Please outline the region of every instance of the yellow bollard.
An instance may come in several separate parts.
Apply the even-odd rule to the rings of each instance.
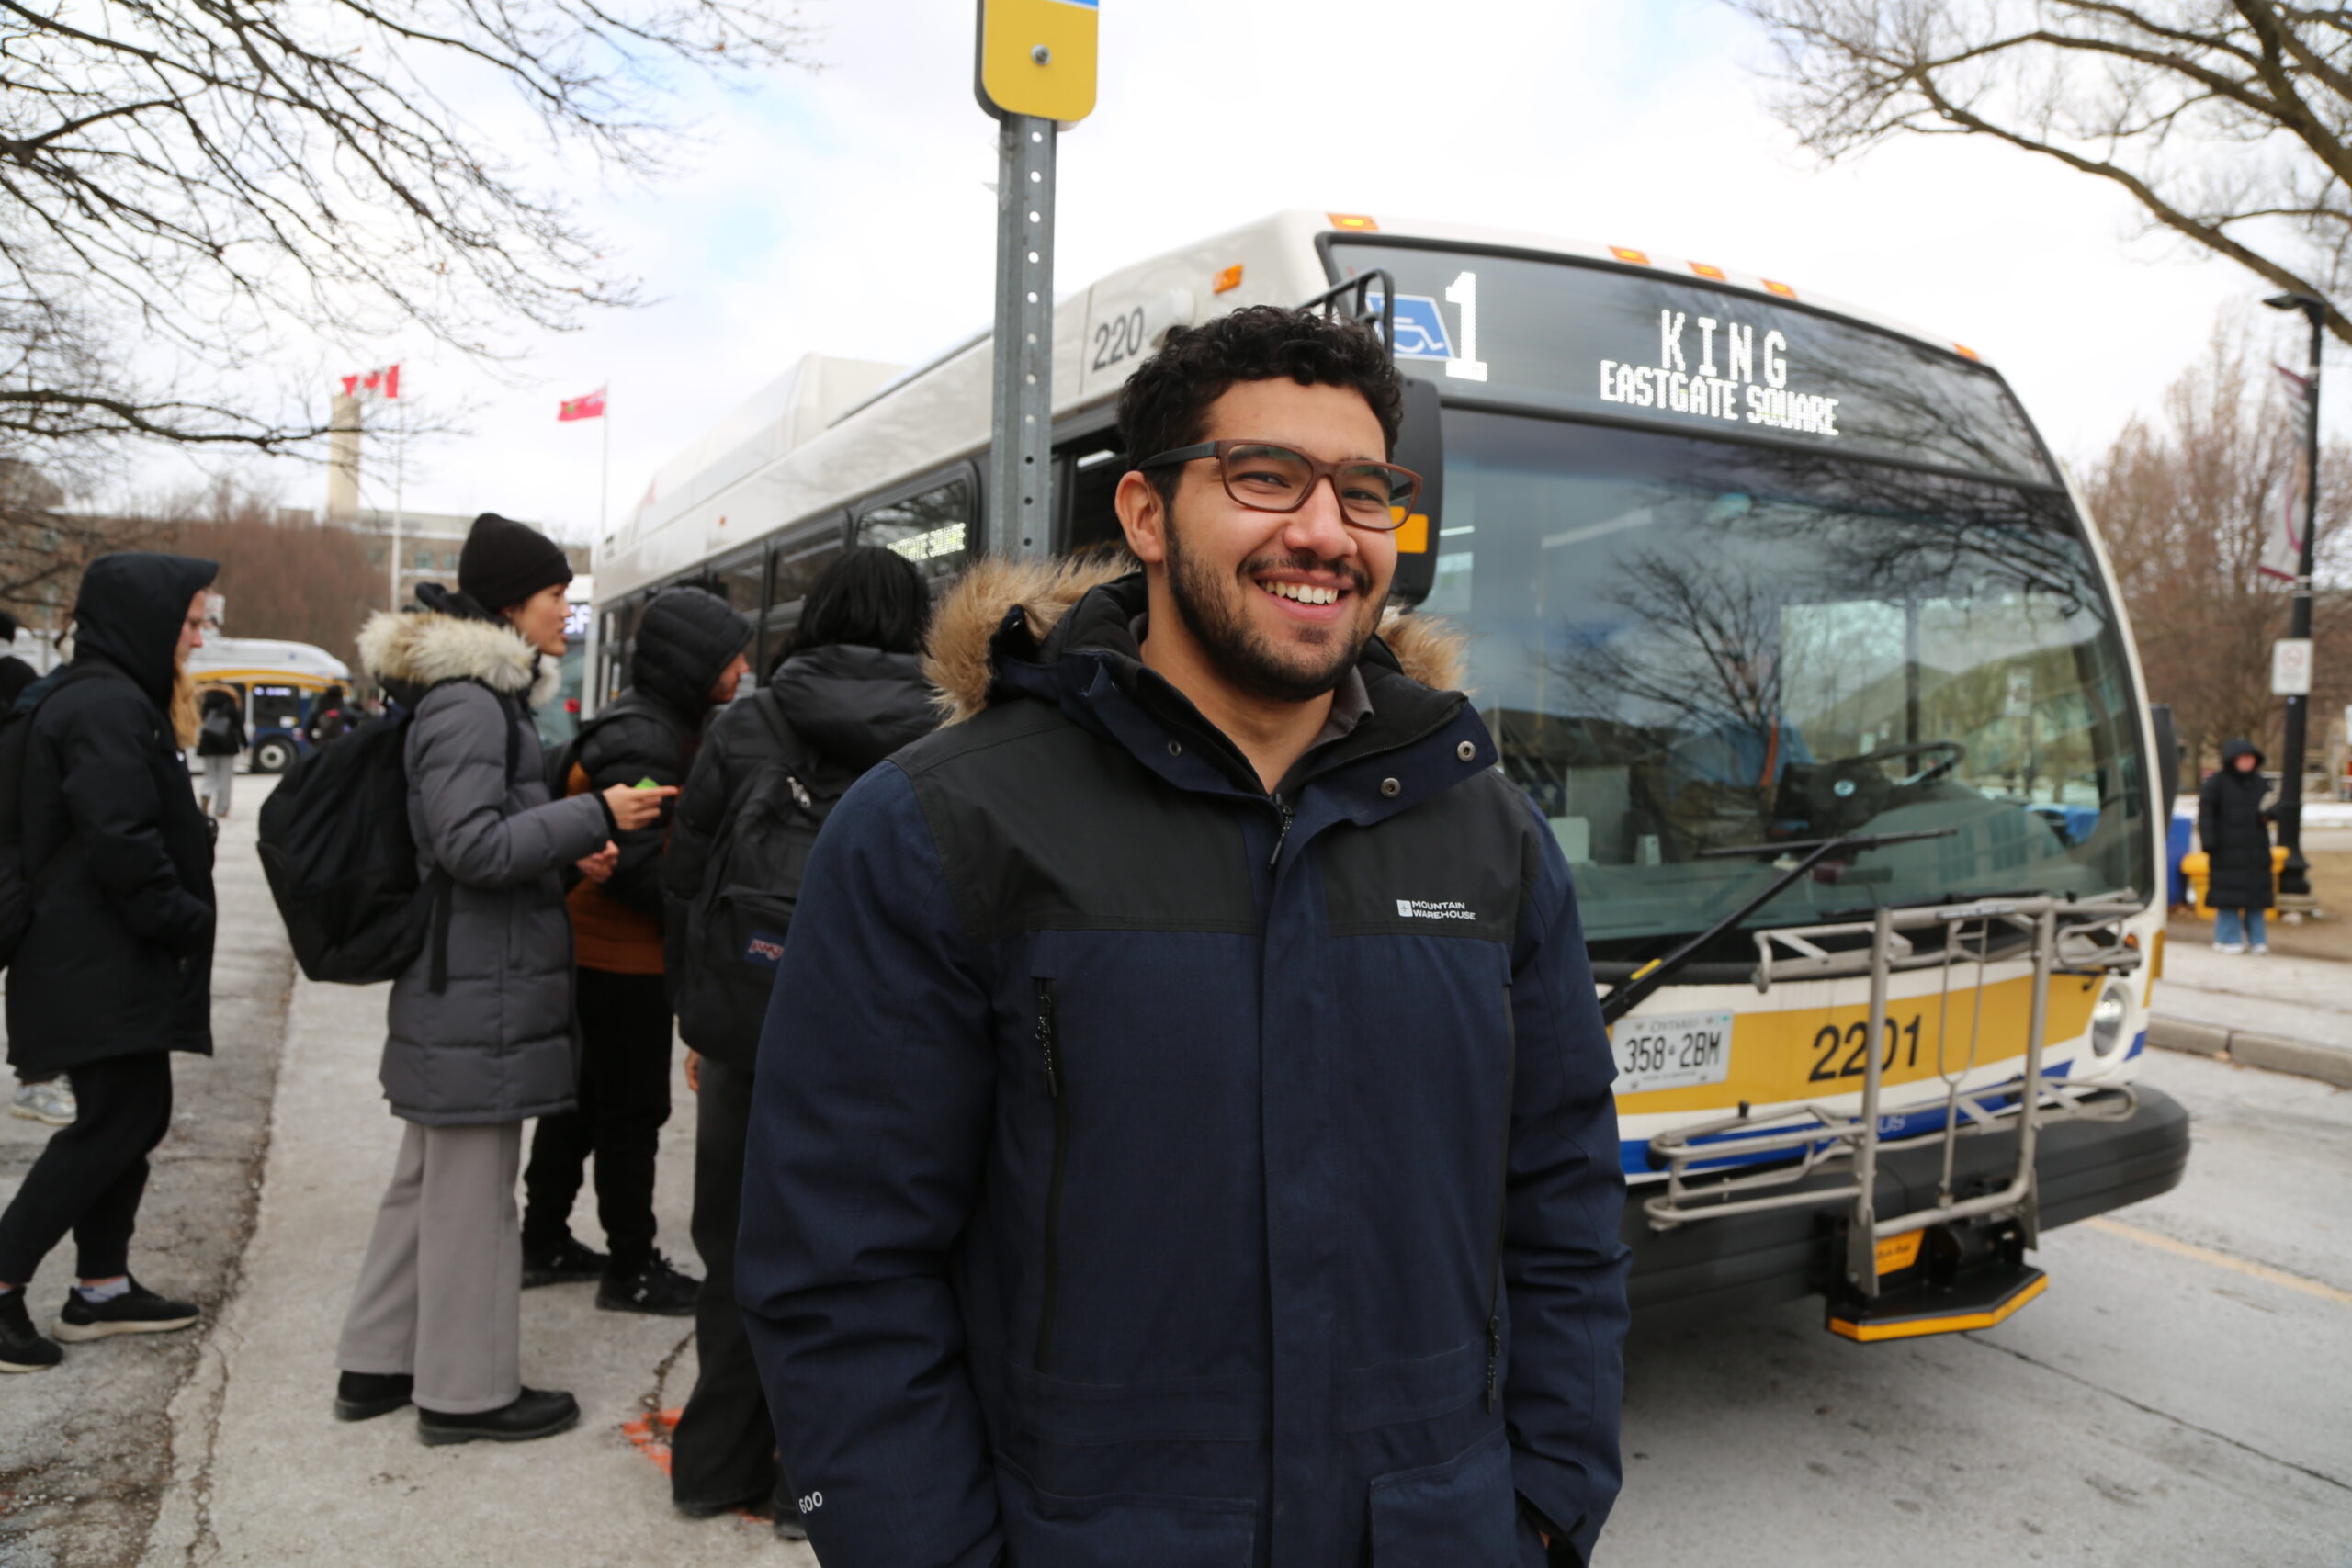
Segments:
[[[2202,852],[2193,852],[2184,855],[2180,863],[2182,872],[2190,886],[2192,911],[2197,918],[2211,920],[2215,912],[2207,905],[2206,897],[2210,878],[2210,856]]]
[[[2197,918],[2211,920],[2216,913],[2207,903],[2207,894],[2210,879],[2210,858],[2204,852],[2193,852],[2183,856],[2180,868],[2191,889],[2193,912]],[[2276,903],[2278,884],[2290,852],[2283,846],[2273,846],[2270,851],[2274,907]]]

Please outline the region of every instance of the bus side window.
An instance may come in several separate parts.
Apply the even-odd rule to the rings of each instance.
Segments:
[[[858,543],[884,545],[916,564],[931,583],[934,597],[969,564],[971,544],[977,533],[973,485],[968,478],[960,476],[910,496],[873,507],[861,515],[858,526]]]
[[[774,553],[774,568],[768,606],[762,619],[762,645],[758,659],[762,684],[783,655],[798,623],[803,603],[819,574],[842,553],[842,519],[838,514],[776,544]]]
[[[1102,432],[1069,445],[1063,451],[1058,478],[1064,517],[1063,539],[1065,551],[1072,556],[1105,547],[1125,547],[1125,537],[1114,509],[1114,496],[1121,476],[1126,471],[1125,454],[1112,432]]]

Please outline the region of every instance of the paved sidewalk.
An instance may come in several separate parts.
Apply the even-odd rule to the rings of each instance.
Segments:
[[[2308,958],[2223,954],[2206,945],[2169,941],[2165,956],[2165,977],[2156,983],[2150,1030],[2151,1044],[2211,1055],[2226,1053],[2235,1061],[2352,1087],[2352,964]]]
[[[151,1568],[304,1563],[307,1568],[514,1563],[579,1568],[664,1562],[801,1568],[814,1561],[806,1549],[776,1542],[764,1522],[735,1517],[689,1522],[670,1508],[666,1479],[644,1445],[646,1415],[682,1404],[694,1373],[690,1321],[596,1312],[590,1284],[532,1291],[524,1294],[524,1378],[534,1386],[571,1389],[584,1406],[582,1427],[559,1438],[524,1445],[421,1446],[409,1411],[353,1426],[332,1420],[333,1345],[398,1138],[375,1080],[386,990],[294,983],[258,1216],[238,1291],[206,1346],[201,1364],[172,1406],[174,1472],[144,1562]],[[699,1272],[686,1233],[695,1100],[678,1079],[674,1114],[663,1134],[659,1194],[662,1245],[682,1266]],[[276,920],[258,887],[243,889],[235,919]],[[573,1224],[586,1240],[598,1238],[589,1193]]]
[[[138,1560],[174,1461],[164,1413],[200,1358],[201,1337],[234,1290],[242,1247],[252,1229],[292,967],[281,926],[270,919],[223,922],[212,966],[214,1057],[174,1055],[175,1111],[171,1131],[153,1156],[130,1259],[142,1281],[203,1306],[208,1325],[187,1333],[119,1337],[66,1348],[66,1359],[55,1371],[6,1378],[0,1395],[0,1562],[11,1568],[123,1568]],[[266,781],[238,780],[235,815],[222,832],[215,875],[223,900],[235,907],[267,908],[267,897],[253,848],[253,821]],[[0,1116],[0,1203],[12,1196],[52,1131],[40,1123]],[[52,1321],[70,1284],[75,1258],[70,1237],[42,1264],[28,1298],[38,1325]]]

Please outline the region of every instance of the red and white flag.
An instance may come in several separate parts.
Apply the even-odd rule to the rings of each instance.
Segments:
[[[395,400],[399,396],[401,367],[397,363],[390,366],[374,368],[361,374],[343,376],[340,379],[343,395],[346,397],[374,396]]]
[[[605,417],[606,389],[601,388],[594,391],[577,398],[562,400],[560,404],[558,418],[559,423]]]

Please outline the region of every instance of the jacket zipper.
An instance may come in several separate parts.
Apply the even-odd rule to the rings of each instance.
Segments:
[[[1276,868],[1294,820],[1294,807],[1287,799],[1277,794],[1271,798],[1279,814],[1279,827],[1277,838],[1268,863],[1269,871]]]
[[[1506,1046],[1507,1050],[1500,1165],[1493,1247],[1490,1262],[1488,1313],[1486,1326],[1487,1351],[1485,1407],[1489,1415],[1499,1409],[1499,1363],[1502,1343],[1502,1326],[1500,1314],[1504,1244],[1508,1220],[1509,1165],[1516,1063],[1515,1022],[1509,987],[1503,992]]]
[[[1059,1232],[1069,1138],[1069,1109],[1064,1089],[1056,1025],[1055,981],[1047,976],[1034,979],[1036,1039],[1046,1092],[1052,1106],[1053,1139],[1041,1252],[1042,1292],[1034,1364],[1038,1372],[1048,1372],[1057,1303],[1060,1268]]]

